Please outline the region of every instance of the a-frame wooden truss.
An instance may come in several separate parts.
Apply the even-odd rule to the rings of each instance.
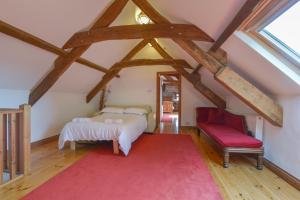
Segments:
[[[197,61],[201,65],[191,74],[175,62],[170,62],[173,58],[154,40],[150,39],[149,33],[133,36],[136,38],[145,38],[133,50],[123,58],[121,62],[130,61],[134,55],[150,42],[165,60],[160,61],[169,64],[184,77],[193,84],[198,91],[219,107],[225,108],[226,104],[225,101],[201,83],[200,75],[197,72],[200,67],[205,67],[214,74],[216,80],[218,81],[253,109],[274,125],[282,126],[283,116],[283,111],[280,105],[271,99],[253,85],[244,79],[227,66],[226,57],[219,56],[224,54],[213,51],[206,52],[197,46],[191,39],[196,37],[200,38],[199,32],[194,32],[182,33],[178,29],[170,34],[160,33],[156,36],[169,37]],[[51,88],[61,75],[70,67],[73,62],[77,61],[80,57],[91,45],[94,42],[104,40],[99,37],[105,37],[101,34],[101,30],[111,31],[113,28],[107,28],[117,17],[129,0],[114,0],[114,1],[92,27],[84,36],[84,42],[80,45],[80,40],[75,42],[71,39],[66,43],[70,47],[75,46],[69,53],[61,55],[55,60],[54,67],[47,75],[32,91],[28,102],[32,105]],[[172,24],[152,7],[147,0],[132,0],[155,24],[171,28]],[[90,101],[99,91],[105,87],[107,83],[115,77],[122,68],[119,64],[111,67],[106,73],[100,81],[87,96],[87,101]],[[228,36],[232,30],[227,30],[214,50],[218,49],[220,45]],[[126,39],[127,36],[114,36],[114,37]],[[158,27],[153,25],[151,31]],[[256,5],[258,1],[254,4],[252,0],[252,7]],[[245,8],[250,12],[252,8]],[[105,36],[107,40],[112,37]],[[74,34],[75,39],[78,35]],[[90,37],[87,34],[92,33]],[[174,36],[178,34],[181,36]]]
[[[225,108],[226,106],[226,102],[203,84],[202,85],[200,77],[194,78],[192,78],[196,76],[194,74],[190,74],[184,69],[183,64],[179,65],[175,62],[167,64],[171,66],[178,72],[194,85],[195,88],[212,102],[217,106],[221,108]],[[156,49],[159,54],[166,60],[164,61],[172,61],[170,60],[176,61],[153,39],[148,40],[146,39],[141,42],[134,48],[129,53],[129,54],[122,59],[121,64],[123,61],[123,63],[130,60],[142,49],[149,43],[151,43],[152,47]],[[106,74],[98,84],[92,89],[87,96],[87,102],[88,102],[101,90],[107,85],[107,83],[113,79],[115,75],[119,73],[123,68],[118,68],[116,63],[114,66],[112,66],[110,70],[111,72]],[[200,76],[197,72],[197,75]]]
[[[281,106],[258,89],[253,85],[236,73],[226,65],[219,61],[219,59],[199,48],[193,41],[177,39],[172,39],[197,61],[205,67],[215,75],[215,79],[223,85],[250,107],[260,114],[272,124],[278,126],[282,126],[283,120],[283,110]],[[131,0],[154,22],[160,24],[169,24],[170,22],[156,11],[146,0]]]

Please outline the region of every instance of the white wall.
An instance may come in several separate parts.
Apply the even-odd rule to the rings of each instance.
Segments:
[[[23,90],[14,90],[0,89],[0,108],[18,108],[19,106],[20,105],[28,102],[28,99],[29,91]]]
[[[299,149],[300,145],[300,125],[299,121],[300,117],[300,96],[282,96],[278,98],[278,102],[282,105],[284,111],[283,122],[283,126],[282,128],[271,125],[268,121],[264,120],[263,136],[263,140],[265,149],[265,158],[269,160],[278,166],[299,179],[300,179],[300,153]],[[249,114],[254,114],[256,113],[234,96],[228,96],[227,99],[228,107],[232,112],[246,115]]]
[[[125,70],[121,71],[120,75],[121,77],[110,82],[109,87],[110,92],[107,95],[107,102],[110,104],[124,104],[122,105],[131,104],[141,104],[150,105],[154,111],[155,110],[156,96],[156,72],[159,67],[152,67],[152,66],[147,69],[144,67],[137,67],[129,68]],[[170,69],[168,68],[160,67],[163,69]]]
[[[110,92],[107,97],[107,101],[110,104],[146,104],[152,106],[153,111],[156,111],[156,75],[158,71],[172,71],[172,68],[168,67],[159,66],[155,67],[151,66],[152,67],[140,67],[132,68],[124,70],[121,74],[121,78],[115,79],[111,82],[109,86]],[[195,108],[198,106],[213,106],[213,104],[211,103],[197,91],[193,87],[189,82],[182,78],[182,126],[191,126],[195,125]]]
[[[182,78],[182,125],[185,126],[195,126],[196,124],[196,115],[195,108],[200,106],[205,107],[216,107],[202,95],[197,91],[196,91],[191,83],[186,80],[187,79]]]
[[[92,102],[88,104],[85,103],[85,95],[83,94],[68,93],[52,92],[47,92],[32,108],[32,124],[32,133],[31,140],[32,142],[47,138],[60,133],[60,131],[66,122],[77,116],[86,116],[96,111],[98,103],[98,97]],[[19,90],[10,90],[0,89],[0,108],[16,108],[22,104],[27,103],[28,99],[29,91]]]
[[[264,134],[265,156],[266,158],[285,170],[299,179],[300,179],[300,149],[299,151],[300,143],[300,96],[282,96],[278,98],[279,102],[283,107],[284,111],[283,126],[282,128],[273,126],[269,123],[265,121],[264,126]]]

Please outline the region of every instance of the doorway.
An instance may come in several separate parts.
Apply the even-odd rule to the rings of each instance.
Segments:
[[[181,125],[181,76],[176,72],[157,72],[157,91],[156,114],[156,123],[158,129],[159,127],[160,132],[178,133]]]

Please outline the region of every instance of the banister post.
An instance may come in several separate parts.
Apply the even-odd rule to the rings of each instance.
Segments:
[[[3,150],[4,148],[3,139],[5,133],[6,135],[6,132],[4,130],[4,124],[3,115],[4,114],[0,113],[0,186],[3,182],[3,174],[4,158],[4,154]]]
[[[24,104],[19,107],[22,112],[23,110],[21,117],[21,142],[22,155],[20,155],[21,159],[21,173],[23,173],[25,175],[29,174],[30,170],[31,158],[31,106],[26,104]]]
[[[16,162],[17,155],[17,151],[16,153],[17,148],[17,144],[16,125],[16,114],[17,113],[13,112],[9,114],[9,125],[10,129],[9,134],[9,168],[10,180],[12,180],[16,178],[16,170],[17,172],[16,166],[17,160]]]

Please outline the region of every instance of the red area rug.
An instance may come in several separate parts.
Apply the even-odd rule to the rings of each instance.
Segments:
[[[111,145],[101,145],[99,149],[89,154],[32,192],[23,199],[30,200],[118,200],[218,200],[222,199],[206,165],[191,139],[189,135],[164,135],[143,135],[134,143],[128,157],[121,155],[117,156],[112,154]]]
[[[169,114],[165,114],[165,112],[162,117],[161,122],[165,122],[170,123],[172,122],[172,117],[171,116],[173,115]]]

